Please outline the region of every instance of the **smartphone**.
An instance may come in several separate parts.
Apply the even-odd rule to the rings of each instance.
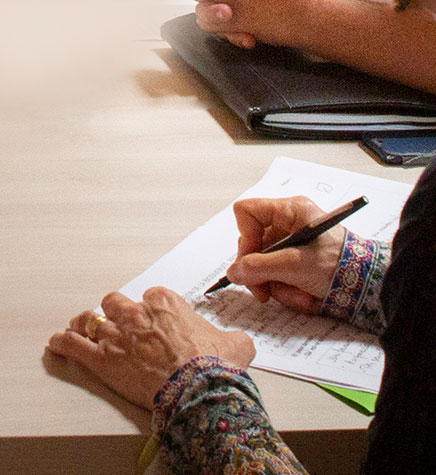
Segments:
[[[362,143],[364,147],[374,154],[384,163],[392,165],[397,165],[406,167],[419,166],[426,166],[431,160],[436,158],[436,134],[432,136],[428,135],[416,136],[375,136],[371,134],[364,134],[362,138]]]

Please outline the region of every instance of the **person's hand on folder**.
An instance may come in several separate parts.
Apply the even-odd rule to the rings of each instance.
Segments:
[[[246,286],[260,302],[266,302],[271,297],[285,305],[302,312],[316,314],[320,312],[322,302],[327,293],[341,254],[346,229],[339,225],[324,233],[309,245],[285,249],[279,251],[263,254],[259,252],[277,240],[295,232],[316,219],[325,214],[315,203],[304,197],[295,197],[287,199],[249,199],[235,203],[234,210],[240,234],[238,255],[234,263],[227,271],[227,277],[233,283]]]
[[[196,8],[197,23],[203,30],[208,31],[216,32],[221,36],[236,46],[249,49],[254,48],[256,41],[253,35],[237,29],[236,23],[233,17],[233,10],[230,3],[221,3],[210,0],[195,0],[199,2]]]
[[[395,8],[393,3],[336,1],[332,2],[321,0],[276,0],[197,0],[198,4],[196,9],[197,23],[204,31],[217,33],[235,45],[244,48],[253,48],[257,41],[273,45],[296,47],[310,54],[387,79],[431,92],[436,93],[435,81],[436,47],[436,6],[427,7],[419,2],[413,2],[412,6],[400,12]],[[412,3],[408,0],[407,7]]]
[[[197,23],[203,30],[217,33],[239,47],[250,49],[255,47],[257,41],[275,45],[293,45],[302,34],[304,26],[299,20],[301,12],[299,6],[300,2],[279,1],[273,4],[270,0],[196,0],[198,3],[196,9]]]
[[[246,369],[256,354],[251,338],[241,331],[226,332],[219,330],[198,314],[177,294],[164,288],[157,287],[145,291],[142,302],[135,302],[117,292],[110,293],[102,301],[103,317],[92,311],[86,311],[73,318],[66,332],[53,334],[49,342],[49,349],[55,353],[72,359],[85,366],[107,385],[132,402],[147,409],[153,409],[153,398],[162,385],[179,367],[196,356],[217,356]]]

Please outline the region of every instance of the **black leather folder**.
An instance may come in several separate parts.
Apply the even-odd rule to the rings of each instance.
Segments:
[[[337,64],[313,60],[296,48],[276,47],[260,44],[253,50],[240,49],[214,34],[202,31],[196,24],[195,14],[174,18],[161,27],[162,38],[195,70],[204,77],[217,94],[244,122],[249,129],[259,134],[285,138],[330,139],[360,139],[363,133],[375,133],[388,131],[410,133],[419,131],[436,130],[436,96],[372,76]]]

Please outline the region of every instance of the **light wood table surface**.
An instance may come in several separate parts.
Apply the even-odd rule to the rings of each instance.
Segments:
[[[183,238],[231,202],[264,174],[273,158],[282,155],[414,184],[422,169],[405,170],[380,166],[355,143],[265,141],[253,136],[163,42],[135,42],[136,69],[100,105],[43,119],[2,119],[0,126],[0,285],[0,474],[133,474],[138,455],[149,432],[149,414],[111,392],[81,368],[44,351],[49,335],[66,327],[69,318],[87,308],[95,308],[106,293],[122,286],[175,246]],[[249,370],[262,393],[273,423],[313,473],[355,473],[369,419],[333,398],[314,385],[256,370]]]

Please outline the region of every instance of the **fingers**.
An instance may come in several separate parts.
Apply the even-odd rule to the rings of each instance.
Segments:
[[[303,197],[295,197],[287,199],[250,199],[236,202],[234,206],[234,212],[241,238],[238,253],[238,257],[251,253],[261,251],[265,246],[265,238],[269,236],[269,240],[272,236],[280,234],[283,237],[296,231],[323,214],[323,213],[310,199]]]
[[[234,45],[241,48],[248,49],[252,49],[256,46],[256,42],[255,38],[251,35],[247,33],[231,32],[223,32],[218,34],[227,40]]]
[[[111,292],[102,299],[101,306],[106,316],[118,325],[120,326],[132,323],[136,323],[140,324],[143,320],[143,315],[141,315],[141,310],[139,304],[118,292]]]
[[[221,26],[222,24],[231,20],[233,15],[233,12],[230,6],[226,4],[216,4],[212,2],[205,1],[198,3],[196,7],[197,23],[201,28],[210,31],[223,31]]]
[[[255,286],[247,286],[247,288],[260,303],[265,303],[269,300],[270,296],[269,286],[268,283],[266,283],[261,285]]]
[[[240,233],[246,235],[251,235],[253,224],[258,229],[264,229],[271,226],[285,232],[290,233],[295,231],[319,217],[325,214],[315,203],[306,197],[301,196],[279,199],[250,199],[239,201],[234,204],[234,211]]]
[[[236,284],[250,286],[258,286],[267,282],[276,281],[291,284],[291,278],[294,285],[298,285],[301,271],[302,257],[303,251],[297,248],[293,248],[264,254],[258,253],[249,254],[237,260],[227,271],[227,276],[230,281]],[[306,275],[309,269],[305,269]]]
[[[299,250],[285,250],[287,251],[268,254],[254,254],[246,256],[229,268],[227,272],[227,276],[232,282],[244,285],[248,288],[259,302],[264,303],[268,301],[270,297],[284,305],[300,312],[311,314],[319,314],[321,310],[322,300],[295,286],[305,277],[300,277],[301,272],[292,272],[292,267],[290,263],[292,260],[289,255],[297,256],[300,252]],[[295,257],[295,262],[298,262],[299,257]],[[287,259],[282,257],[287,254]]]
[[[143,297],[143,301],[147,301],[152,305],[160,306],[165,305],[167,306],[182,303],[188,305],[183,298],[176,293],[164,287],[157,286],[148,289],[144,292]]]
[[[94,342],[73,331],[67,331],[63,333],[57,333],[52,336],[49,341],[49,349],[53,352],[62,356],[71,358],[92,370],[99,358],[98,345]]]
[[[271,225],[272,218],[271,205],[270,200],[258,199],[251,199],[247,200],[239,201],[234,204],[233,209],[237,223],[241,236],[239,241],[238,258],[249,253],[261,251],[263,246],[263,238],[265,228]]]
[[[321,311],[322,300],[314,297],[311,295],[295,287],[284,284],[280,282],[271,282],[269,285],[271,297],[285,306],[302,313],[309,314],[319,315]]]
[[[85,311],[80,314],[76,316],[71,319],[69,325],[70,329],[78,333],[84,337],[89,337],[87,328],[92,321],[101,316],[93,311]],[[110,320],[106,320],[98,325],[95,331],[95,340],[100,340],[104,338],[110,338],[118,335],[119,333],[115,324],[115,323]]]
[[[153,287],[144,292],[143,297],[143,305],[147,314],[151,319],[163,313],[167,313],[180,315],[193,312],[191,306],[180,296],[176,293],[164,287]]]
[[[242,48],[251,49],[255,47],[256,41],[254,37],[248,33],[236,31],[237,29],[236,25],[232,22],[233,16],[233,10],[229,5],[221,3],[216,3],[208,1],[200,1],[196,8],[197,23],[203,30],[217,33],[234,45]]]

